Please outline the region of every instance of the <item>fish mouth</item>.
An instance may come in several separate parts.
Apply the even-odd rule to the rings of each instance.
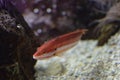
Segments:
[[[33,55],[33,59],[38,60],[42,59],[40,58],[42,57],[36,56]]]
[[[33,59],[37,59],[39,58],[33,55]]]
[[[33,59],[37,60],[41,60],[50,58],[52,56],[33,56]]]
[[[48,52],[50,53],[46,53],[39,56],[37,54],[37,57],[35,53],[33,56],[33,59],[40,60],[52,57],[55,53],[56,52]]]
[[[38,60],[42,60],[48,57],[38,56],[34,56],[33,54],[33,59]]]

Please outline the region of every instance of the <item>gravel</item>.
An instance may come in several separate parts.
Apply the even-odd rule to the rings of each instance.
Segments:
[[[77,45],[67,51],[63,53],[59,56],[56,56],[48,59],[42,60],[38,60],[35,66],[36,74],[35,73],[36,80],[119,80],[120,78],[120,36],[120,32],[117,33],[117,34],[113,36],[109,39],[108,43],[107,43],[103,46],[96,46],[97,42],[98,41],[92,40],[86,40],[82,41],[80,40]]]

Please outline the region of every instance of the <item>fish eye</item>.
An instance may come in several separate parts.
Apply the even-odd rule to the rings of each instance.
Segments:
[[[44,50],[43,53],[46,53]]]
[[[52,54],[55,56],[57,54]]]

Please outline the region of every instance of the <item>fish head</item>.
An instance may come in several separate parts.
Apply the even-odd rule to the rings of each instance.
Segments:
[[[36,52],[34,53],[33,58],[37,60],[40,60],[52,57],[55,53],[55,48],[53,47],[49,47],[49,45],[42,45],[42,46],[38,48]]]

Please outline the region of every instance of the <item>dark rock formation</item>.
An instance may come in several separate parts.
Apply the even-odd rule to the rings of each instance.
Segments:
[[[35,62],[32,57],[32,55],[35,51],[37,47],[37,41],[32,31],[27,24],[20,13],[17,10],[13,4],[8,0],[0,0],[0,80],[34,80],[34,69],[33,67]]]
[[[94,34],[95,32],[97,37],[98,37],[98,41],[99,39],[98,45],[102,45],[107,42],[109,38],[117,32],[120,28],[120,2],[116,4],[112,7],[110,9],[107,13],[105,17],[97,21],[100,23],[96,26]]]

